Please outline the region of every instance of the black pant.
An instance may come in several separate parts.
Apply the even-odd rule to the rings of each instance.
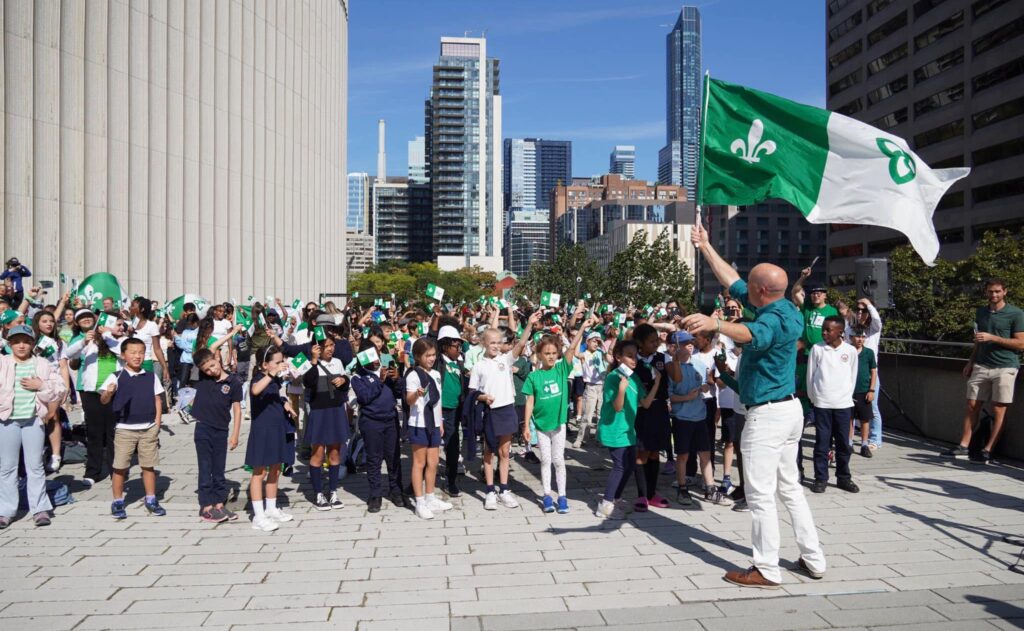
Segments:
[[[836,478],[841,479],[851,480],[849,464],[851,455],[851,448],[849,442],[849,437],[852,415],[852,408],[842,409],[826,409],[814,407],[813,412],[816,431],[816,437],[814,451],[815,482],[828,482],[828,453],[834,442],[836,469]]]
[[[711,445],[710,450],[710,457],[712,476],[714,476],[714,461],[716,428],[715,417],[717,410],[717,400],[714,397],[704,400],[706,410],[705,423],[707,427]],[[686,466],[686,475],[692,477],[697,475],[698,458],[696,449],[691,445]]]
[[[172,381],[172,393],[176,398],[179,389],[190,385],[190,377],[193,364],[179,361],[176,364],[176,370],[173,371],[174,378]]]
[[[388,472],[388,494],[400,493],[402,488],[400,457],[400,447],[398,437],[398,424],[393,421],[361,420],[359,426],[363,437],[366,454],[366,466],[370,497],[383,497],[384,491],[380,467],[383,461],[387,466]]]
[[[87,447],[87,455],[85,473],[85,477],[97,481],[102,480],[105,476],[105,472],[112,469],[114,450],[114,440],[115,420],[111,404],[101,404],[99,393],[82,391],[81,396],[86,427]]]
[[[195,425],[194,436],[194,442],[196,450],[198,470],[198,498],[200,507],[210,506],[225,502],[227,496],[227,486],[225,475],[228,433],[228,429],[220,429],[212,427],[207,423],[200,422]]]
[[[619,499],[622,495],[627,482],[635,467],[637,449],[635,445],[625,447],[609,448],[609,454],[613,463],[606,487],[604,499],[610,501]]]
[[[460,429],[457,417],[457,410],[445,408],[441,411],[443,415],[445,467],[445,475],[447,483],[450,485],[456,481],[458,477],[458,465],[461,447],[459,434]]]

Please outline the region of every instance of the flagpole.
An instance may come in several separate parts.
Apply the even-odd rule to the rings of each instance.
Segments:
[[[703,175],[707,109],[709,94],[709,87],[710,71],[706,69],[703,88],[703,100],[701,114],[700,141],[700,149],[698,153],[698,165],[696,187],[696,206],[695,227],[700,226],[703,230],[703,223],[701,210],[703,197],[701,187]],[[700,307],[701,289],[703,284],[700,272],[700,253],[699,248],[695,248],[694,259],[694,279],[695,305]],[[710,240],[710,231],[707,236]]]

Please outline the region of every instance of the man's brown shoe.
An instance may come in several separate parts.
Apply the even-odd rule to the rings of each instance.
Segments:
[[[767,580],[756,567],[753,566],[746,570],[738,570],[727,572],[724,578],[725,581],[744,587],[751,587],[771,589],[776,589],[780,587],[779,583]]]

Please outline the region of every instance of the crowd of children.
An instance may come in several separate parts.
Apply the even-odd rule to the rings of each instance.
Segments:
[[[674,303],[627,309],[581,300],[564,308],[549,299],[540,307],[524,299],[513,305],[495,297],[461,305],[399,305],[393,296],[366,303],[353,296],[342,309],[331,302],[285,305],[280,299],[208,306],[186,303],[177,311],[140,296],[121,304],[90,305],[68,293],[57,305],[45,305],[36,287],[16,306],[0,300],[4,342],[0,357],[0,528],[8,527],[17,510],[18,459],[22,453],[30,513],[38,526],[48,524],[53,512],[45,491],[45,474],[61,467],[61,418],[70,404],[82,406],[87,450],[83,483],[91,487],[110,473],[113,518],[128,518],[123,489],[133,462],[140,466],[147,513],[165,515],[158,499],[159,434],[163,417],[175,403],[194,424],[199,519],[215,524],[240,518],[227,507],[226,454],[241,444],[244,426],[253,529],[269,532],[294,518],[277,505],[281,475],[290,475],[297,458],[306,462],[312,507],[323,512],[344,508],[338,489],[345,467],[366,466],[368,512],[380,512],[384,498],[426,520],[454,508],[445,498],[461,497],[465,467],[482,455],[483,506],[487,511],[520,506],[509,479],[514,443],[520,443],[526,461],[539,464],[542,493],[536,504],[545,513],[570,512],[565,449],[583,449],[593,434],[612,462],[606,488],[595,504],[596,516],[621,520],[628,512],[670,508],[671,502],[658,492],[660,474],[674,472],[677,503],[692,505],[691,486],[706,503],[743,509],[740,437],[744,414],[734,377],[743,348],[723,336],[679,331],[682,313]],[[828,474],[828,452],[834,452],[839,487],[856,492],[849,470],[852,418],[865,422],[865,440],[875,385],[874,356],[858,327],[843,341],[845,321],[827,316],[822,327],[822,341],[808,350],[807,386],[817,432],[814,491],[823,490]],[[731,320],[742,319],[739,303],[728,299],[717,316]],[[720,425],[723,477],[717,484],[714,465]],[[407,443],[411,479],[403,485],[401,459]],[[622,500],[631,475],[638,491],[634,503]]]

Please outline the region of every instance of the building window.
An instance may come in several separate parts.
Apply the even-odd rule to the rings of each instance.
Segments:
[[[964,203],[965,197],[963,190],[951,193],[947,193],[939,202],[936,207],[936,211],[940,211],[949,209],[962,207]]]
[[[768,217],[758,217],[756,221],[757,227],[766,227],[770,225],[770,221]]]
[[[843,115],[850,116],[862,110],[862,100],[858,97],[852,101],[836,109],[836,112]]]
[[[845,90],[855,85],[861,81],[861,70],[859,68],[829,85],[830,97],[840,93]]]
[[[950,69],[959,65],[963,62],[964,56],[963,48],[959,48],[937,58],[930,62],[921,66],[914,71],[915,84],[919,84]]]
[[[890,129],[906,121],[908,117],[908,111],[906,107],[904,107],[877,119],[876,119],[868,124],[883,129]]]
[[[979,18],[994,9],[1006,3],[1009,0],[977,0],[972,5],[972,15],[975,19]]]
[[[1018,138],[986,147],[973,151],[971,155],[972,162],[972,166],[979,166],[1000,160],[1024,154],[1024,137],[1018,137]]]
[[[845,20],[829,30],[828,35],[829,43],[831,44],[855,28],[862,23],[862,14],[859,10],[846,20]]]
[[[897,238],[887,240],[874,242],[868,244],[868,255],[889,253],[894,249],[908,244],[908,240],[905,238]]]
[[[932,169],[964,167],[964,160],[962,155],[958,155],[928,164]]]
[[[757,254],[761,255],[768,254],[768,243],[757,243]]]
[[[1024,221],[1018,218],[985,224],[977,224],[972,226],[972,238],[974,242],[979,242],[988,232],[1005,230],[1011,233],[1019,233],[1024,231]]]
[[[828,7],[830,17],[838,13],[848,5],[852,0],[830,0]]]
[[[906,74],[886,84],[867,93],[867,101],[870,107],[904,90],[908,87],[908,80]]]
[[[974,95],[1024,73],[1024,57],[1021,57],[976,76],[972,80],[972,84]]]
[[[914,142],[915,148],[919,150],[924,147],[958,137],[963,136],[964,126],[963,119],[958,119],[951,122],[921,133],[914,136]]]
[[[776,225],[780,227],[785,226],[789,226],[789,218],[787,217],[778,217],[776,220]]]
[[[1024,177],[1016,178],[984,186],[976,187],[971,190],[973,203],[979,203],[1001,199],[1024,194]]]
[[[903,43],[893,49],[871,61],[867,64],[869,76],[877,73],[890,66],[897,61],[907,56],[909,47],[907,43]]]
[[[830,248],[830,255],[832,259],[863,256],[864,247],[862,243],[855,244],[852,244]]]
[[[745,217],[741,216],[736,219],[736,226],[739,227],[744,227],[748,225],[748,217]]]
[[[869,18],[878,13],[888,6],[893,3],[893,0],[871,0],[867,6],[867,14]]]
[[[867,36],[867,43],[869,48],[882,41],[890,35],[907,26],[907,13],[904,11],[871,32]]]
[[[963,82],[955,85],[915,102],[914,109],[915,119],[926,113],[938,110],[962,99],[964,95],[964,87]]]
[[[973,124],[973,128],[977,130],[988,126],[1020,115],[1024,110],[1024,97],[1022,97],[979,112],[972,117]]]
[[[1024,17],[1021,17],[998,28],[985,35],[975,39],[972,43],[972,49],[975,56],[996,48],[1024,33]]]
[[[961,10],[915,37],[915,51],[919,51],[940,40],[959,29],[963,24],[964,12]]]
[[[917,19],[931,11],[931,10],[945,2],[945,0],[920,0],[914,4],[914,17]]]
[[[833,70],[862,52],[863,45],[861,40],[859,39],[853,43],[829,58],[829,69]]]

